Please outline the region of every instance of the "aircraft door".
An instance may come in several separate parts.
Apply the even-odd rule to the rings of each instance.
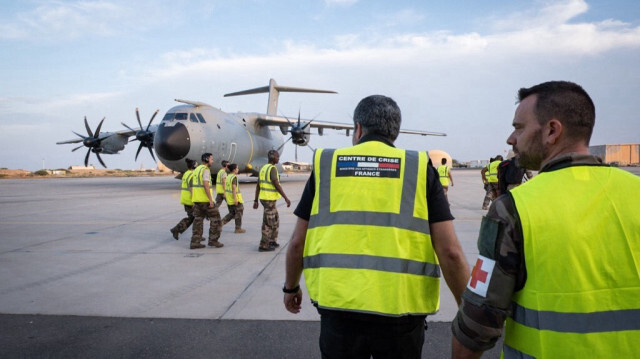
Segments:
[[[230,153],[228,161],[233,164],[235,156],[236,155],[237,143],[233,142],[232,141],[231,146]]]

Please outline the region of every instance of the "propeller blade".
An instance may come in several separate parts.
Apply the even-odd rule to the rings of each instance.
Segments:
[[[85,162],[84,160],[85,166],[86,168],[88,165],[89,156],[91,152],[91,149],[89,148],[85,157]]]
[[[305,124],[302,128],[302,130],[305,130],[310,124],[310,123],[314,121],[314,119],[311,120]]]
[[[87,121],[86,117],[85,115],[84,120],[85,127],[89,136],[89,137],[93,137],[93,133],[90,128]]]
[[[72,148],[72,152],[74,152],[79,149],[83,147],[84,147],[84,143],[83,145],[77,147],[73,149]]]
[[[157,161],[155,157],[151,148],[149,147],[147,147],[155,163],[156,162],[157,164]]]
[[[97,128],[94,136],[93,137],[97,139],[99,136],[100,130],[104,120],[105,120],[105,117],[103,117],[103,118],[99,124]]]
[[[157,109],[155,113],[152,116],[150,120],[148,125],[147,126],[145,131],[148,131],[151,124],[154,119],[158,113],[159,111],[159,109]]]
[[[142,129],[142,125],[141,122],[138,108],[136,108],[136,112],[137,120],[141,129]]]
[[[107,169],[107,167],[101,158],[99,153],[97,152],[96,151],[96,155],[99,161],[105,169],[106,167]]]
[[[72,131],[72,132],[84,140],[86,138],[88,138],[84,136],[79,134],[74,131]]]
[[[140,142],[140,144],[138,148],[136,153],[135,160],[137,160],[137,158],[140,152],[142,147],[143,147],[143,142]]]
[[[280,151],[286,143],[290,141],[292,138],[293,137],[289,137],[282,145],[277,148],[277,151],[280,152]]]
[[[121,124],[131,131],[135,132],[137,131],[133,129],[123,122],[121,122]]]

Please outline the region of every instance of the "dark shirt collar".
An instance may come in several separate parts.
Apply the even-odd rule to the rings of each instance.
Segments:
[[[572,152],[559,155],[553,158],[544,164],[539,172],[549,172],[568,167],[573,166],[581,166],[585,165],[592,166],[609,166],[602,163],[601,159],[595,156],[591,155],[587,155],[575,153]]]
[[[362,136],[358,144],[360,144],[371,141],[377,141],[382,142],[388,145],[388,146],[395,147],[392,142],[389,141],[386,137],[376,134],[368,134],[366,135]]]

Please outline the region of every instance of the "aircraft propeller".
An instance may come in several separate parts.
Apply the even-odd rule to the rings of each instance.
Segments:
[[[107,168],[107,167],[101,158],[99,153],[102,152],[101,142],[104,140],[99,138],[101,127],[105,118],[102,119],[96,129],[95,133],[91,131],[85,115],[84,120],[85,128],[86,128],[88,136],[81,135],[74,131],[72,132],[81,138],[82,138],[82,145],[75,148],[71,151],[73,152],[77,150],[82,147],[88,147],[87,153],[85,157],[85,167],[88,166],[88,162],[90,153],[93,152],[95,153],[99,161],[103,167]]]
[[[298,146],[306,146],[313,150],[308,144],[309,140],[307,136],[312,134],[305,131],[309,126],[315,119],[315,118],[303,124],[301,121],[300,110],[299,112],[297,122],[291,122],[287,117],[283,115],[289,124],[290,126],[288,132],[291,136],[277,149],[280,150],[288,141],[292,141],[295,145],[295,160],[297,163],[297,150]]]
[[[152,150],[154,138],[154,132],[149,130],[152,122],[159,111],[160,110],[156,110],[145,129],[144,130],[141,122],[138,108],[136,108],[136,116],[141,130],[135,130],[130,127],[123,122],[120,123],[130,130],[135,132],[135,140],[141,141],[136,153],[135,159],[136,161],[142,147],[147,147],[154,161],[157,162],[154,155]]]

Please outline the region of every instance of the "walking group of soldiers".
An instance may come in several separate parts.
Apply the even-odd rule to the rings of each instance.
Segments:
[[[212,153],[204,153],[201,157],[202,163],[198,167],[196,161],[186,159],[188,170],[183,174],[180,201],[184,206],[187,217],[183,218],[177,225],[170,229],[174,239],[178,240],[180,234],[186,231],[189,226],[193,225],[190,249],[204,248],[203,223],[206,217],[210,222],[208,241],[209,246],[218,248],[225,246],[219,240],[223,226],[233,220],[235,221],[235,233],[246,233],[242,226],[242,218],[244,210],[244,201],[241,193],[237,176],[238,172],[237,164],[226,161],[221,162],[222,167],[215,177],[215,201],[211,170],[214,159]],[[275,166],[279,161],[279,153],[275,150],[270,150],[268,154],[268,162],[260,170],[259,178],[256,188],[253,208],[258,209],[258,201],[263,204],[264,210],[262,228],[262,234],[258,250],[262,252],[273,251],[280,246],[277,242],[279,224],[279,217],[276,206],[276,202],[280,197],[284,198],[288,208],[291,203],[284,192],[279,182],[279,174]],[[223,201],[226,201],[229,211],[225,217],[221,218],[219,208]]]

